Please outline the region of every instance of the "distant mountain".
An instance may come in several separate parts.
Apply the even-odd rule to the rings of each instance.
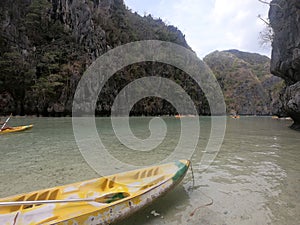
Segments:
[[[228,113],[246,115],[265,115],[276,114],[278,106],[276,103],[279,99],[280,91],[284,85],[283,80],[270,74],[269,70],[270,66],[270,58],[254,53],[242,52],[238,50],[228,50],[226,51],[216,51],[207,55],[204,59],[215,75],[223,91]]]

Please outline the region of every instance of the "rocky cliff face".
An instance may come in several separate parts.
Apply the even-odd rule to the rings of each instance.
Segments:
[[[270,7],[269,16],[271,26],[274,32],[274,37],[272,45],[273,49],[272,51],[271,68],[271,72],[275,75],[281,77],[286,81],[287,87],[283,95],[283,107],[287,114],[293,118],[294,122],[292,128],[300,130],[300,0],[290,0],[286,1],[280,0],[273,0]]]
[[[72,106],[73,97],[77,84],[86,68],[99,56],[111,49],[129,42],[141,40],[154,39],[173,42],[185,47],[189,48],[182,33],[175,26],[168,26],[160,19],[155,19],[150,15],[142,17],[136,13],[132,13],[124,4],[123,0],[2,0],[0,6],[0,114],[8,114],[12,112],[19,115],[30,114],[49,116],[70,115]],[[150,63],[145,62],[127,67],[117,73],[105,86],[97,104],[96,113],[100,115],[109,115],[111,106],[116,95],[125,85],[142,75],[149,76],[157,74],[164,74],[164,76],[172,79],[185,88],[187,92],[191,91],[200,113],[209,113],[207,104],[197,85],[181,71],[170,66]],[[160,99],[145,99],[135,106],[132,112],[135,115],[147,114],[146,115],[172,114],[176,113],[175,109],[167,102]]]
[[[278,114],[275,103],[279,98],[279,93],[283,86],[283,80],[270,74],[269,70],[270,64],[270,60],[268,57],[253,53],[242,52],[237,50],[220,51],[216,51],[206,56],[204,60],[212,70],[216,77],[223,91],[228,113],[246,115],[263,115]]]

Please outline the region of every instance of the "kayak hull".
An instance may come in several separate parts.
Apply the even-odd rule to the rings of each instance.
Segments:
[[[0,134],[4,134],[8,133],[19,132],[31,129],[33,126],[31,123],[30,125],[26,125],[22,126],[11,127],[7,129],[0,131]]]
[[[0,204],[4,202],[13,201],[56,200],[55,199],[65,200],[103,196],[104,194],[124,192],[128,194],[124,198],[103,202],[92,201],[86,202],[61,203],[39,204],[41,205],[0,206],[0,224],[6,225],[10,224],[25,225],[36,225],[40,224],[47,225],[53,224],[66,225],[80,224],[91,225],[104,225],[113,223],[122,219],[132,214],[142,208],[150,204],[159,197],[168,192],[182,180],[188,170],[190,163],[188,160],[182,160],[175,162],[117,174],[92,180],[77,183],[29,193],[0,199]]]

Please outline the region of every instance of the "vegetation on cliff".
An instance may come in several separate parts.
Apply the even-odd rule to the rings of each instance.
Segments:
[[[136,13],[131,12],[124,4],[122,0],[92,0],[88,1],[54,0],[5,0],[0,3],[1,28],[0,33],[0,68],[1,72],[0,83],[0,114],[12,112],[19,115],[34,114],[47,116],[52,115],[62,115],[71,114],[72,101],[76,86],[85,69],[98,57],[113,48],[126,43],[139,40],[155,39],[173,42],[185,47],[189,48],[182,33],[175,26],[168,26],[160,19],[155,19],[150,15],[142,17]],[[165,77],[171,78],[185,88],[193,96],[200,112],[210,113],[203,106],[204,99],[198,87],[181,71],[171,66],[145,62],[127,67],[120,71],[109,81],[101,95],[97,104],[97,114],[108,115],[116,92],[120,90],[128,83],[142,74],[146,75],[164,74]],[[153,105],[153,99],[143,99],[133,110],[132,114],[175,114],[176,110],[165,101],[156,98]]]
[[[245,115],[265,115],[276,114],[276,110],[273,105],[279,97],[279,93],[283,86],[283,80],[270,74],[269,70],[270,66],[270,60],[268,57],[253,53],[242,52],[237,50],[221,51],[216,51],[206,56],[204,60],[212,70],[222,88],[228,112],[235,114],[235,113]]]
[[[2,0],[0,6],[0,114],[35,115],[51,116],[70,115],[72,111],[73,96],[79,81],[84,72],[94,60],[111,49],[126,43],[141,40],[159,40],[173,42],[190,49],[183,34],[176,27],[167,25],[160,19],[156,19],[149,15],[143,17],[133,12],[125,6],[123,0],[80,0],[76,1],[68,0]],[[215,74],[224,92],[226,102],[228,106],[228,112],[235,111],[241,114],[269,114],[273,110],[270,101],[275,104],[281,84],[281,80],[275,78],[269,74],[269,59],[263,56],[236,51],[214,52],[204,58]],[[182,71],[172,66],[153,62],[144,62],[128,66],[117,72],[106,84],[99,96],[96,109],[96,115],[109,115],[111,107],[117,94],[128,84],[135,79],[146,76],[160,76],[171,79],[181,86],[187,92],[194,102],[199,113],[206,115],[210,114],[208,103],[202,91],[195,81]],[[177,114],[176,109],[168,102],[160,98],[150,97],[138,102],[131,111],[131,115],[158,115]]]

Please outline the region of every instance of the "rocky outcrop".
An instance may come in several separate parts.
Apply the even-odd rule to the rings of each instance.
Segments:
[[[274,32],[274,36],[272,46],[273,47],[271,61],[271,73],[284,79],[287,85],[283,98],[283,107],[285,111],[294,121],[293,128],[300,130],[300,100],[299,102],[300,90],[299,88],[300,84],[300,4],[299,0],[291,0],[287,1],[279,0],[273,0],[270,4],[270,9],[269,14],[270,24]]]
[[[160,19],[155,19],[150,15],[142,17],[136,13],[131,12],[125,5],[123,0],[2,0],[0,6],[0,114],[32,115],[33,114],[47,116],[71,115],[72,103],[77,84],[87,67],[98,57],[113,48],[133,41],[154,39],[172,42],[188,48],[184,35],[176,27],[166,24]],[[128,83],[141,76],[151,76],[157,74],[164,74],[164,76],[172,79],[184,87],[187,92],[191,91],[200,113],[210,113],[205,98],[193,80],[188,78],[183,72],[175,68],[171,68],[167,65],[154,64],[145,62],[138,65],[129,66],[118,72],[107,84],[103,89],[97,103],[96,114],[101,115],[109,115],[112,104],[117,93]],[[137,104],[131,113],[135,115],[150,115],[173,114],[177,111],[167,102],[160,99],[146,99]]]
[[[276,103],[279,102],[279,93],[283,85],[283,80],[270,74],[269,70],[270,64],[270,58],[254,53],[243,52],[236,50],[221,51],[216,51],[206,56],[204,60],[212,70],[220,84],[223,91],[228,113],[246,115],[261,115],[280,114],[280,110],[276,108]]]
[[[285,94],[284,99],[286,103],[285,109],[288,115],[289,115],[293,118],[295,122],[292,126],[292,128],[300,131],[300,122],[299,124],[300,118],[300,82],[298,82],[293,85],[289,86],[286,90]]]
[[[64,30],[70,32],[75,39],[76,42],[84,46],[84,47],[92,56],[93,60],[107,51],[106,34],[104,30],[99,26],[95,23],[94,18],[95,14],[99,13],[96,9],[108,12],[112,6],[113,2],[111,1],[92,1],[78,0],[74,1],[66,0],[50,0],[52,5],[50,8],[50,16],[52,20],[56,21],[60,21],[64,26]]]

